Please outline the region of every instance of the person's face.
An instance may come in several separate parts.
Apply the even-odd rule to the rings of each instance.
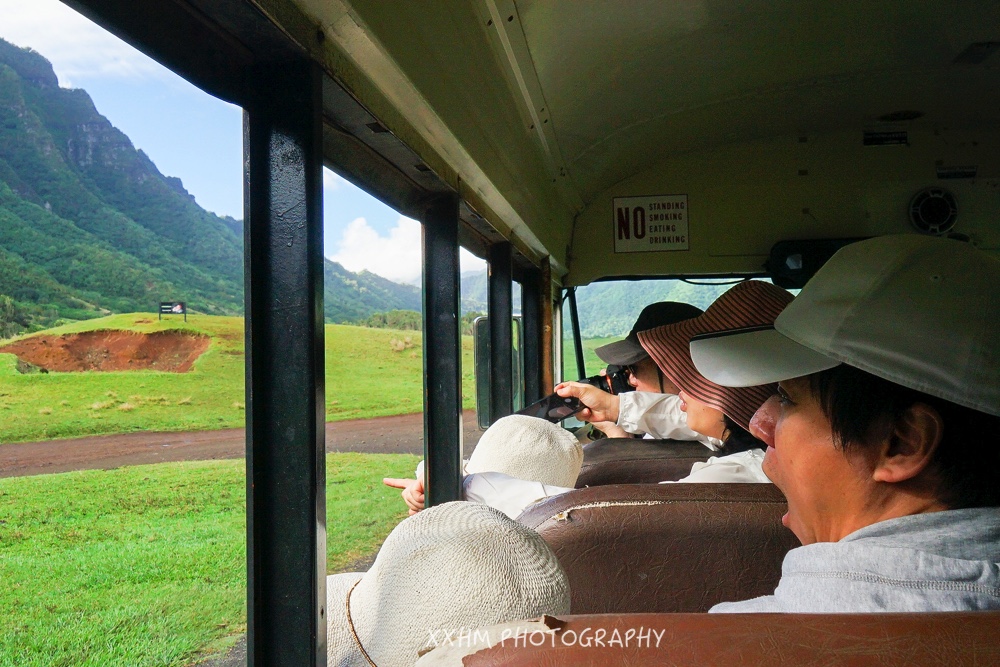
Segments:
[[[628,380],[631,385],[638,391],[671,394],[676,394],[680,391],[665,377],[662,377],[662,393],[660,384],[661,375],[654,361],[647,357],[629,366],[632,370]]]
[[[831,425],[810,388],[808,377],[780,382],[778,395],[772,397],[761,406],[750,423],[750,432],[768,445],[763,463],[763,471],[782,492],[788,501],[788,512],[781,520],[804,545],[817,542],[836,541],[867,524],[863,518],[867,504],[871,497],[871,470],[862,456],[848,453],[835,446]]]
[[[725,431],[724,415],[721,411],[698,400],[681,390],[679,394],[681,401],[681,410],[687,412],[687,424],[690,429],[704,435],[721,440]]]

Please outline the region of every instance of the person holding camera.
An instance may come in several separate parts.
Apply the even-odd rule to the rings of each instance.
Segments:
[[[685,413],[680,408],[679,389],[668,379],[639,342],[638,333],[662,326],[670,325],[701,316],[703,311],[692,305],[679,302],[665,301],[648,305],[641,312],[627,337],[622,340],[596,348],[595,352],[600,359],[609,365],[609,376],[617,377],[613,369],[626,376],[628,384],[634,391],[624,388],[616,392],[617,381],[605,383],[610,392],[597,387],[590,382],[563,382],[557,388],[557,392],[564,397],[576,397],[587,407],[576,415],[578,419],[591,423],[608,437],[628,437],[642,434],[645,438],[697,441],[714,451],[722,447],[721,440],[696,432],[688,427]]]
[[[697,307],[679,302],[659,302],[644,307],[626,339],[597,348],[596,353],[612,367],[611,373],[589,378],[594,384],[578,383],[563,384],[587,396],[585,414],[605,432],[619,429],[619,414],[625,414],[624,426],[632,433],[647,433],[649,437],[699,441],[714,450],[722,446],[722,441],[689,429],[674,386],[638,342],[638,332],[688,320],[703,314]],[[501,418],[485,432],[465,467],[462,496],[465,500],[487,504],[515,518],[525,507],[540,499],[572,490],[582,462],[582,449],[574,436],[556,424],[522,414]],[[413,479],[385,478],[383,484],[400,490],[410,515],[423,510],[425,503],[424,475],[421,462]],[[551,453],[564,450],[580,451],[575,466],[560,464],[553,467],[553,461],[565,458]],[[596,406],[614,403],[615,417],[604,420],[595,417],[605,414]],[[549,469],[563,471],[555,477],[540,471]]]

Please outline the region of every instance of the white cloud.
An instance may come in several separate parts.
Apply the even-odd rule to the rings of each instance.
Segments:
[[[366,218],[360,217],[349,223],[336,244],[337,252],[329,257],[352,272],[368,271],[397,282],[420,285],[422,270],[422,247],[420,223],[401,215],[395,227],[390,229],[387,236],[382,236],[368,224]],[[461,272],[486,269],[485,262],[464,249],[460,251]]]
[[[343,184],[348,182],[342,177],[328,168],[323,168],[323,186],[325,190],[338,191]]]
[[[460,251],[460,272],[464,274],[468,272],[486,270],[487,266],[486,261],[477,257],[463,248]]]
[[[339,263],[349,270],[357,272],[363,269],[397,282],[411,282],[421,277],[421,231],[420,224],[412,219],[401,216],[394,227],[390,229],[387,236],[382,236],[368,224],[365,218],[361,217],[354,220],[347,226],[337,244],[338,251],[329,258]]]
[[[29,47],[40,53],[52,63],[63,87],[74,87],[74,79],[82,77],[93,78],[171,78],[165,68],[57,0],[0,0],[0,37],[22,47]]]

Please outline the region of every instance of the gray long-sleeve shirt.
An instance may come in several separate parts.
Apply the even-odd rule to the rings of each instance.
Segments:
[[[740,602],[729,602],[716,605],[709,611],[725,613],[758,612],[816,613],[954,611],[1000,609],[1000,508],[976,508],[914,515],[880,522],[856,531],[837,542],[813,544],[794,549],[786,555],[782,568],[782,576],[774,594]]]

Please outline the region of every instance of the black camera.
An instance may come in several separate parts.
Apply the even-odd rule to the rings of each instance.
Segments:
[[[576,397],[562,397],[553,393],[527,406],[516,413],[544,419],[556,423],[578,412],[586,407]],[[635,390],[628,381],[630,372],[627,367],[611,366],[607,367],[604,375],[599,374],[579,381],[588,384],[614,395]]]
[[[589,384],[613,395],[634,391],[634,387],[629,382],[630,370],[626,367],[608,365],[604,375],[600,374],[579,380],[579,382]]]

